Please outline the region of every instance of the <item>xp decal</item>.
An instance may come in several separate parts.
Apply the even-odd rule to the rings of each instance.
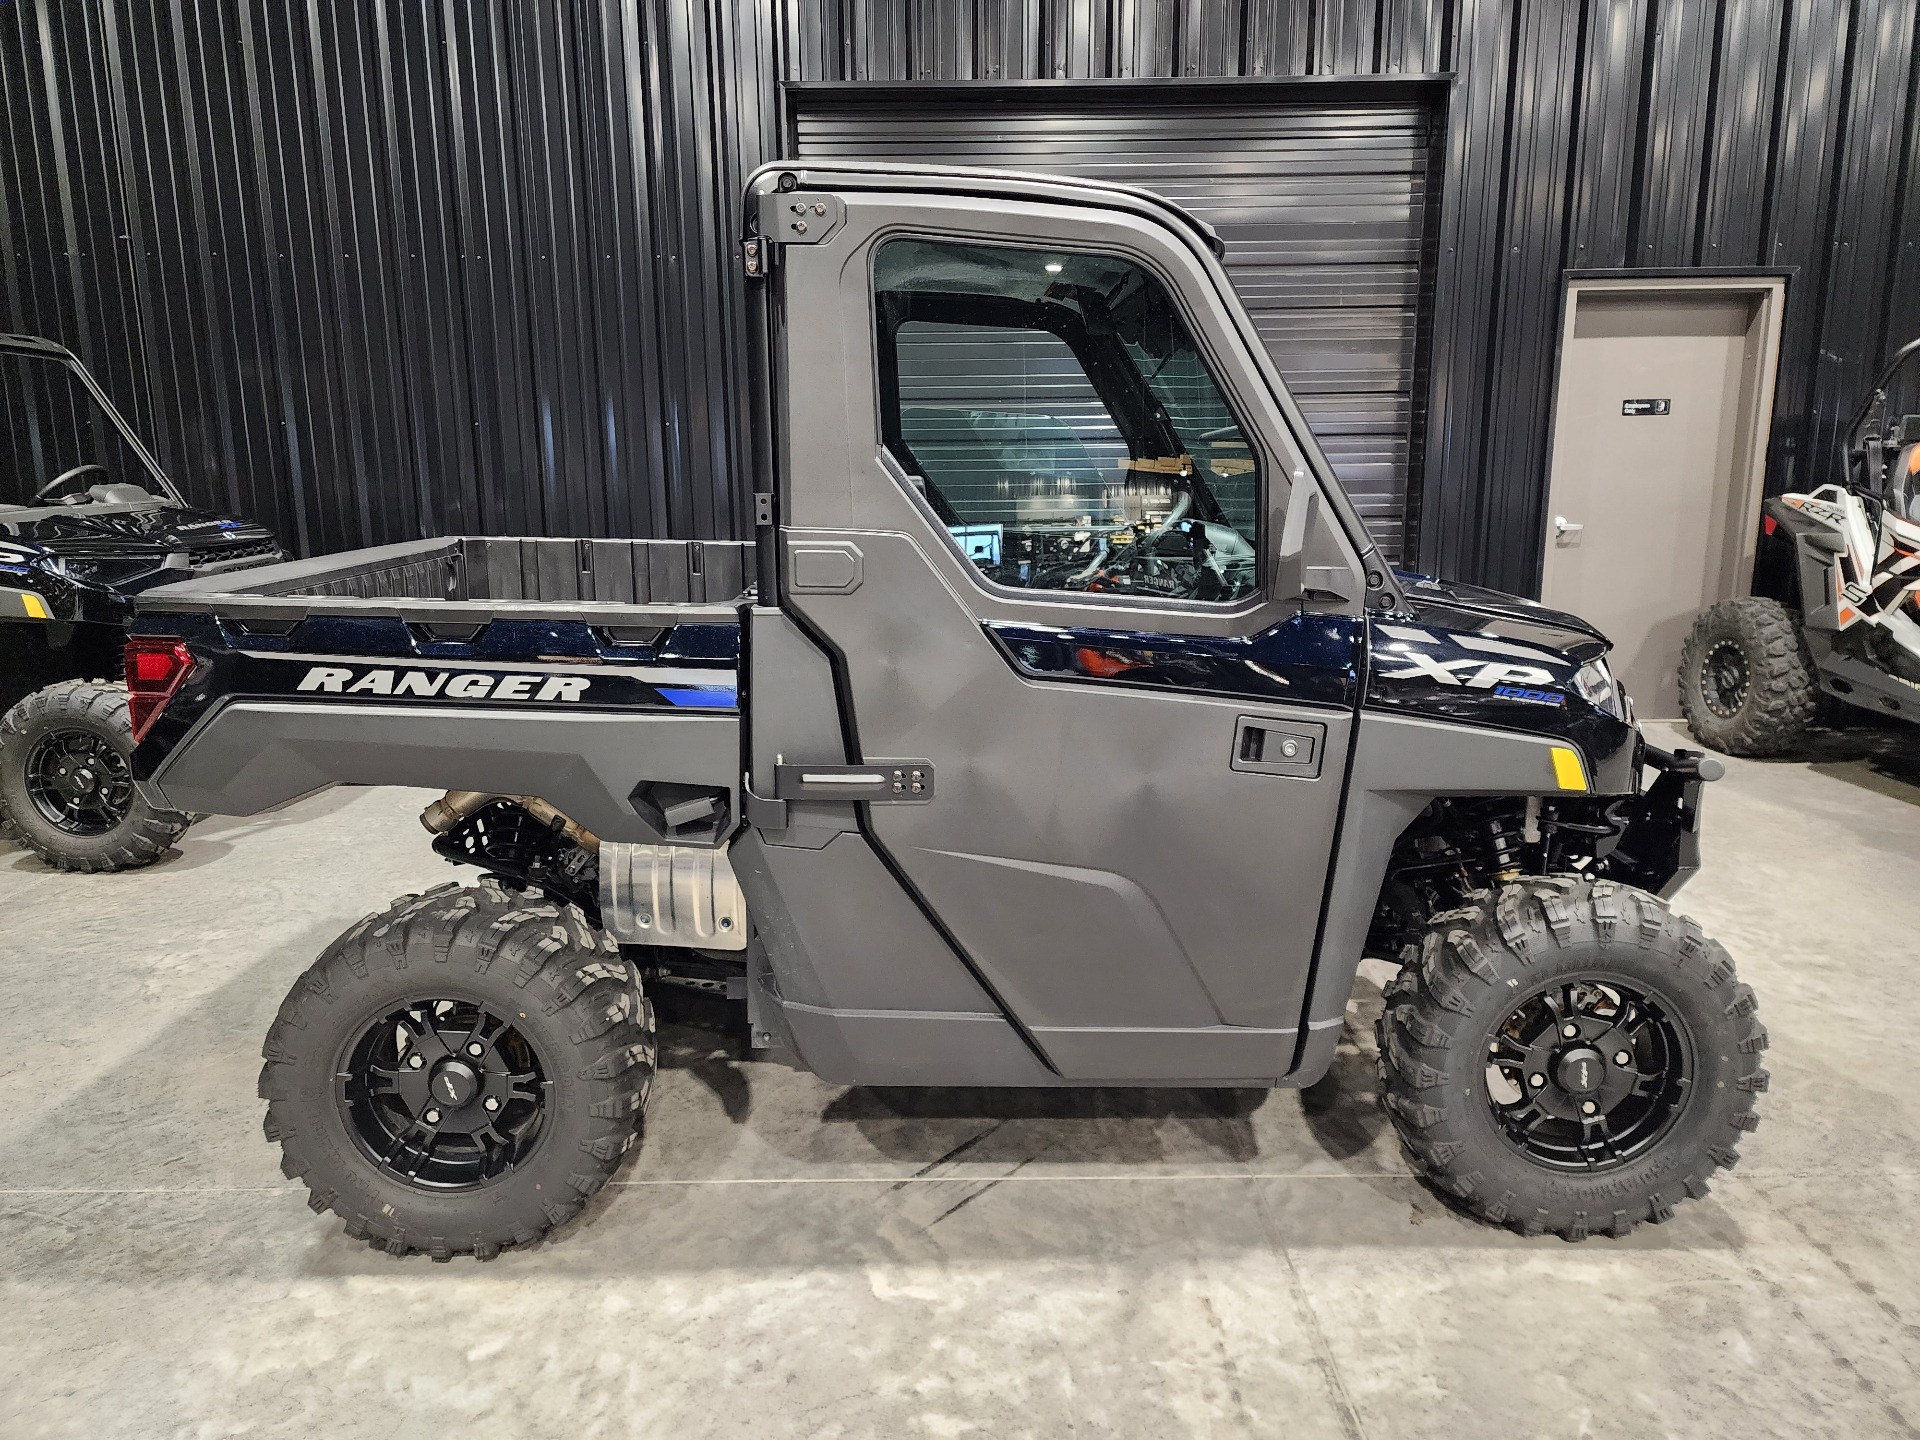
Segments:
[[[1568,742],[1582,755],[1596,791],[1634,785],[1633,730],[1628,700],[1608,669],[1605,640],[1577,619],[1529,602],[1461,586],[1427,582],[1407,586],[1410,615],[1373,621],[1365,706],[1457,723],[1554,735]]]
[[[1379,677],[1384,680],[1427,679],[1445,685],[1484,689],[1548,684],[1561,677],[1544,665],[1568,666],[1567,657],[1483,635],[1450,633],[1443,636],[1412,626],[1380,624],[1377,630],[1389,640],[1382,657],[1383,667],[1404,660],[1398,668],[1382,668]],[[1460,658],[1438,658],[1441,653],[1462,650],[1477,652]],[[1516,657],[1533,663],[1517,663],[1515,658],[1491,659],[1487,656]]]

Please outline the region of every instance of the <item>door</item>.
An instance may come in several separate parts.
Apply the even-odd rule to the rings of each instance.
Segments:
[[[1264,1079],[1290,1069],[1314,948],[1355,705],[1360,622],[1350,600],[1310,614],[1271,595],[1273,551],[1293,483],[1311,486],[1310,467],[1249,351],[1216,265],[1166,225],[1081,207],[850,191],[814,203],[845,214],[828,241],[781,250],[788,464],[782,505],[783,603],[833,649],[852,746],[861,763],[925,762],[931,794],[866,807],[865,829],[999,1002],[1059,1072],[1077,1079]],[[1361,594],[1350,553],[1346,593]]]
[[[1705,278],[1695,281],[1575,281],[1569,286],[1556,405],[1542,589],[1543,602],[1593,621],[1615,643],[1613,666],[1643,718],[1678,716],[1677,666],[1686,634],[1703,606],[1747,590],[1772,395],[1783,281]]]

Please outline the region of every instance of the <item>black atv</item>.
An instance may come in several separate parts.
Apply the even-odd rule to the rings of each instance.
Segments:
[[[135,790],[129,761],[143,718],[130,712],[121,656],[133,593],[160,583],[285,559],[271,531],[190,508],[84,366],[63,346],[45,338],[0,334],[0,445],[0,685],[0,803],[0,827],[56,868],[88,872],[117,870],[151,863],[187,828],[190,815],[152,806]]]

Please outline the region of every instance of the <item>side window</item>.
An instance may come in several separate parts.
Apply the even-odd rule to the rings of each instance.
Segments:
[[[875,261],[883,440],[971,561],[992,581],[1019,588],[1140,594],[1203,601],[1233,601],[1256,589],[1262,488],[1257,456],[1163,285],[1144,269],[1120,257],[914,239],[883,242]]]

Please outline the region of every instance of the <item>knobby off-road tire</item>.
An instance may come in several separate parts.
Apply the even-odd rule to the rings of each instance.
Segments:
[[[1773,599],[1746,597],[1718,602],[1699,615],[1684,646],[1678,675],[1681,706],[1690,731],[1701,742],[1725,753],[1759,757],[1777,755],[1793,747],[1813,720],[1820,694],[1816,675],[1795,613]],[[1730,664],[1744,677],[1744,686],[1726,684],[1725,671]]]
[[[655,1067],[655,1019],[633,967],[579,912],[517,893],[490,879],[468,889],[450,883],[366,917],[328,947],[287,996],[264,1044],[259,1093],[268,1103],[264,1133],[283,1148],[282,1172],[307,1184],[314,1212],[330,1210],[345,1220],[347,1234],[397,1256],[422,1251],[440,1262],[462,1253],[489,1259],[505,1247],[530,1244],[575,1217],[636,1142]],[[450,1131],[479,1121],[481,1096],[506,1100],[497,1123],[524,1122],[527,1102],[508,1095],[539,1095],[538,1119],[500,1173],[429,1183],[441,1161],[419,1159],[435,1150],[404,1117],[430,1114]],[[428,1105],[439,1104],[435,1079],[483,1027],[446,1044],[437,1038],[435,1014],[458,1022],[441,1028],[462,1031],[477,1007],[506,1026],[485,1033],[487,1058],[471,1062],[481,1087],[468,1102],[443,1114],[403,1100],[397,1084],[375,1077],[382,1048],[403,1085],[412,1054],[420,1053]],[[384,1165],[372,1153],[388,1133],[405,1129],[411,1147]],[[393,1042],[395,1015],[421,1033]],[[457,1133],[435,1142],[460,1155]],[[497,1071],[520,1069],[510,1086]]]
[[[57,869],[89,873],[142,867],[159,857],[192,822],[188,814],[152,807],[131,783],[131,758],[134,748],[125,686],[91,679],[59,682],[26,696],[0,719],[0,828]],[[75,792],[56,789],[72,775],[87,777]],[[66,803],[74,805],[72,814],[49,814]]]
[[[1680,1200],[1705,1196],[1714,1170],[1736,1164],[1739,1137],[1757,1127],[1753,1098],[1769,1086],[1760,1058],[1769,1036],[1755,1016],[1755,998],[1721,945],[1651,894],[1606,882],[1552,876],[1507,884],[1472,906],[1432,918],[1418,962],[1406,965],[1387,989],[1377,1033],[1383,1098],[1414,1169],[1484,1219],[1533,1234],[1551,1231],[1573,1241],[1599,1231],[1622,1237],[1642,1221],[1664,1222]],[[1692,1073],[1663,1131],[1649,1130],[1645,1149],[1586,1170],[1542,1163],[1500,1121],[1489,1064],[1502,1023],[1540,997],[1591,981],[1637,992],[1679,1029]]]

